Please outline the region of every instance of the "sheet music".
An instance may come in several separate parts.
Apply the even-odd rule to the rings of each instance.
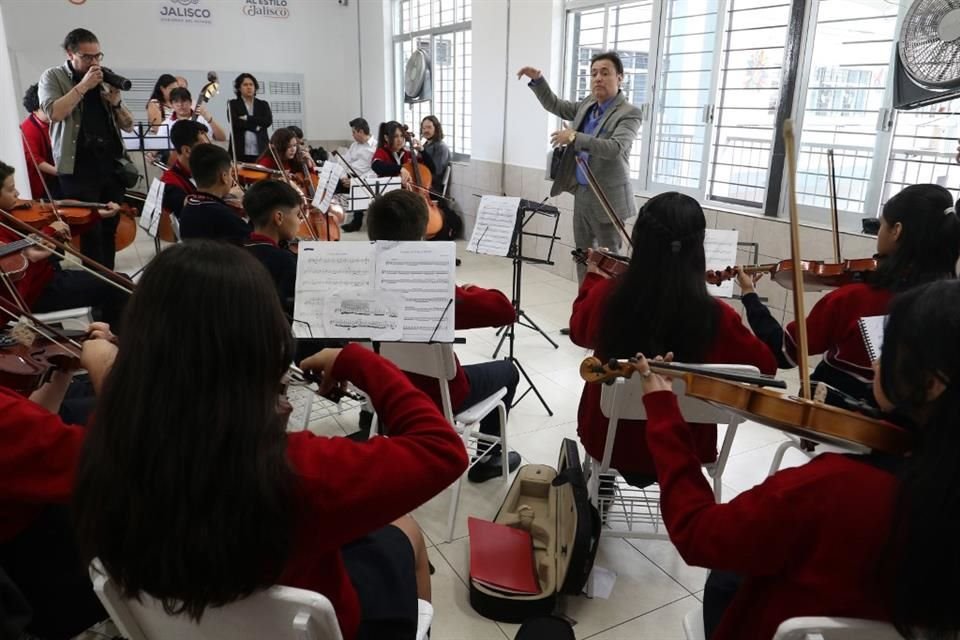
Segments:
[[[499,256],[504,257],[508,255],[512,244],[517,222],[521,198],[484,195],[481,199],[477,212],[477,216],[472,235],[467,247],[468,251],[480,254]]]
[[[171,146],[169,139],[169,124],[158,124],[156,132],[151,132],[150,126],[143,123],[139,123],[133,132],[121,131],[122,140],[125,150],[132,151],[170,150]]]
[[[335,191],[340,180],[346,173],[344,169],[339,164],[332,162],[325,162],[319,170],[319,178],[317,188],[312,202],[313,206],[323,212],[327,212],[334,196]]]
[[[294,332],[297,337],[319,337],[419,342],[436,341],[452,342],[454,338],[454,311],[453,307],[455,247],[453,242],[351,242],[343,243],[321,242],[300,242],[294,315]]]
[[[151,237],[156,237],[162,213],[162,203],[165,186],[159,179],[154,178],[151,183],[142,208],[140,218],[140,226],[146,230]]]
[[[404,299],[403,330],[402,342],[454,342],[454,314],[453,301],[455,293],[454,273],[455,269],[455,244],[451,242],[377,242],[376,287],[379,291],[401,293]]]
[[[737,264],[737,253],[738,231],[723,229],[706,229],[704,242],[704,246],[707,270],[722,270]],[[715,297],[724,297],[729,298],[733,296],[733,280],[729,280],[718,286],[708,284],[707,288],[709,293]]]

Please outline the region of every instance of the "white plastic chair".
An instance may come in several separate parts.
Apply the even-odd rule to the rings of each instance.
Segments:
[[[904,640],[892,625],[881,622],[850,618],[816,617],[795,617],[787,620],[780,624],[772,640]],[[702,604],[686,614],[682,623],[686,640],[706,640],[703,619],[703,609]]]
[[[110,577],[105,574],[98,560],[94,560],[89,570],[95,592],[122,635],[129,640],[256,640],[267,638],[274,640],[343,640],[332,604],[324,595],[305,590],[281,586],[276,586],[225,606],[207,609],[198,624],[184,615],[172,616],[166,613],[158,600],[145,595],[138,600],[124,598]]]
[[[616,483],[617,471],[610,466],[619,420],[646,420],[640,376],[627,379],[619,378],[612,384],[603,386],[601,393],[601,411],[609,422],[602,461],[587,456],[588,475],[588,489],[591,501],[603,513],[601,502],[611,503],[604,517],[607,526],[614,522],[626,524],[627,529],[603,528],[603,534],[615,537],[654,539],[670,539],[662,530],[663,522],[660,513],[659,492],[650,488],[638,489]],[[703,466],[713,481],[715,499],[720,503],[722,495],[722,477],[737,429],[743,419],[731,412],[685,395],[685,382],[677,377],[673,382],[682,415],[688,423],[727,423],[726,432],[716,461]],[[746,365],[713,364],[700,366],[714,370],[756,375],[760,372],[755,366]],[[600,498],[599,492],[602,475],[612,482],[613,495]],[[649,529],[634,530],[637,525],[652,526],[652,533]],[[615,511],[613,507],[619,503],[622,512]]]
[[[380,355],[393,363],[403,371],[433,378],[439,382],[443,414],[462,438],[466,449],[471,458],[470,466],[475,465],[485,453],[497,444],[501,444],[502,474],[505,483],[509,478],[509,468],[506,432],[507,414],[503,400],[508,390],[503,387],[476,404],[454,416],[450,397],[449,382],[456,376],[456,362],[452,344],[395,343],[381,343]],[[447,542],[452,541],[461,492],[463,475],[454,484],[448,516]],[[480,421],[493,411],[498,411],[500,426],[500,437],[480,433],[477,429]],[[375,436],[379,427],[376,414],[369,435]]]
[[[448,196],[450,178],[451,178],[452,169],[452,165],[448,164],[448,165],[443,174],[441,184],[442,184],[441,191],[441,196]]]
[[[772,640],[905,640],[891,624],[876,621],[853,618],[827,617],[795,617],[787,620],[780,624]]]

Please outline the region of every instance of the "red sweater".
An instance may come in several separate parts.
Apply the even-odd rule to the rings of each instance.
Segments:
[[[32,307],[40,296],[46,286],[53,278],[56,272],[52,262],[48,258],[37,262],[30,262],[26,272],[15,284],[20,294],[24,299],[28,307]],[[0,244],[4,244],[19,241],[21,237],[6,228],[0,228]],[[11,297],[5,287],[0,286],[0,297],[8,301]],[[48,226],[42,229],[42,233],[52,236],[57,232]]]
[[[885,315],[893,295],[891,290],[860,283],[843,286],[827,293],[808,314],[806,325],[807,329],[809,354],[823,354],[824,361],[831,366],[841,370],[865,382],[873,381],[873,370],[858,323],[861,317]],[[787,324],[784,342],[785,355],[796,363],[796,321]]]
[[[467,466],[467,456],[460,438],[427,397],[416,390],[398,369],[372,352],[357,345],[348,345],[336,361],[334,373],[337,378],[350,380],[368,394],[377,412],[391,428],[390,437],[377,437],[365,442],[357,442],[344,438],[317,437],[308,431],[291,434],[288,439],[288,454],[299,480],[297,515],[298,521],[293,550],[281,579],[280,584],[318,591],[330,599],[337,614],[345,640],[354,639],[361,618],[360,603],[344,567],[340,551],[342,546],[388,524],[434,497],[461,475]]]
[[[379,177],[396,176],[400,175],[401,171],[402,165],[411,160],[409,151],[405,149],[400,153],[400,163],[393,153],[382,147],[378,147],[373,156],[371,162],[371,168]]]
[[[457,286],[455,292],[455,330],[462,330],[487,327],[499,327],[513,323],[516,319],[515,309],[509,299],[499,290],[482,288],[474,286],[467,289]],[[456,375],[449,383],[452,409],[456,412],[460,408],[470,392],[470,383],[458,359],[456,359]],[[440,408],[442,406],[439,383],[433,378],[410,373],[409,377],[415,386],[429,395]]]
[[[669,392],[656,392],[643,397],[648,416],[647,441],[656,463],[661,495],[661,509],[671,540],[687,564],[739,573],[745,577],[712,640],[770,640],[781,622],[795,616],[835,616],[890,620],[890,612],[882,603],[889,601],[888,591],[878,573],[878,562],[886,553],[886,541],[891,525],[897,483],[894,475],[855,457],[824,453],[802,467],[783,470],[726,504],[715,504],[712,488],[702,474],[692,432],[680,415],[675,396]]]
[[[704,363],[717,364],[744,364],[757,366],[762,373],[773,374],[776,370],[776,361],[765,344],[758,339],[744,326],[738,312],[718,299],[714,299],[718,307],[715,338],[704,359]],[[618,281],[588,272],[574,301],[570,325],[570,338],[577,345],[595,349],[599,342],[606,302]],[[651,474],[655,472],[652,456],[646,445],[644,433],[644,421],[620,420],[610,465],[623,473],[638,473]],[[608,424],[600,409],[601,384],[585,384],[578,411],[578,435],[586,451],[597,460],[602,460]],[[694,430],[698,457],[705,464],[716,460],[717,429],[715,424],[696,424]],[[623,356],[634,354],[617,354]]]
[[[24,397],[4,387],[0,387],[0,477],[0,542],[6,542],[26,528],[46,504],[67,502],[72,492],[73,482],[85,432],[84,428],[64,424],[60,418]]]
[[[33,199],[46,199],[47,195],[44,185],[44,180],[55,180],[54,176],[39,173],[34,166],[34,161],[38,164],[45,162],[53,165],[54,161],[51,141],[49,131],[49,123],[41,121],[31,113],[22,121],[20,128],[23,135],[22,139],[31,193]]]

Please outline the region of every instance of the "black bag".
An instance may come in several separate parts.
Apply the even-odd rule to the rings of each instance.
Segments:
[[[470,603],[475,610],[485,617],[502,622],[521,623],[530,618],[550,615],[555,610],[559,594],[580,595],[592,569],[599,542],[601,524],[599,512],[590,502],[576,442],[570,439],[563,439],[557,469],[546,465],[526,465],[520,468],[494,521],[500,524],[529,529],[534,540],[534,553],[541,593],[532,596],[505,593],[470,581]],[[521,511],[524,515],[521,525]]]
[[[559,172],[560,163],[566,149],[566,145],[553,148],[550,164],[549,179],[551,180],[555,180]]]
[[[523,623],[515,636],[514,640],[575,640],[575,635],[571,624],[562,618],[554,616],[547,616],[530,619]]]

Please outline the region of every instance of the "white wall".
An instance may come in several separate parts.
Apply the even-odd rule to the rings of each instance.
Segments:
[[[64,57],[60,45],[67,32],[76,27],[85,27],[97,34],[106,57],[104,64],[129,69],[154,69],[165,66],[174,75],[181,69],[243,69],[253,72],[295,72],[304,74],[306,113],[305,131],[310,139],[344,139],[349,137],[347,122],[360,112],[360,94],[357,4],[381,5],[380,0],[355,0],[342,7],[334,0],[286,0],[290,18],[283,19],[244,15],[245,0],[201,0],[191,7],[210,9],[212,25],[167,23],[159,21],[161,8],[184,7],[172,0],[88,0],[78,6],[66,0],[0,0],[5,19],[7,42],[13,57],[16,95],[36,80],[45,68],[61,63]],[[233,79],[220,78],[226,84]],[[233,87],[224,87],[229,94]]]
[[[376,136],[379,123],[392,119],[395,108],[393,98],[393,85],[392,9],[389,0],[356,0],[356,4],[353,8],[361,25],[359,58],[361,70],[362,109],[357,115],[361,113],[371,126],[371,133]]]
[[[0,115],[0,160],[14,167],[15,171],[15,179],[19,191],[23,194],[30,195],[29,181],[27,178],[25,160],[20,135],[18,114],[22,111],[22,107],[18,107],[17,93],[12,90],[14,85],[11,62],[7,42],[4,35],[5,31],[4,27],[6,16],[2,6],[0,6]]]

